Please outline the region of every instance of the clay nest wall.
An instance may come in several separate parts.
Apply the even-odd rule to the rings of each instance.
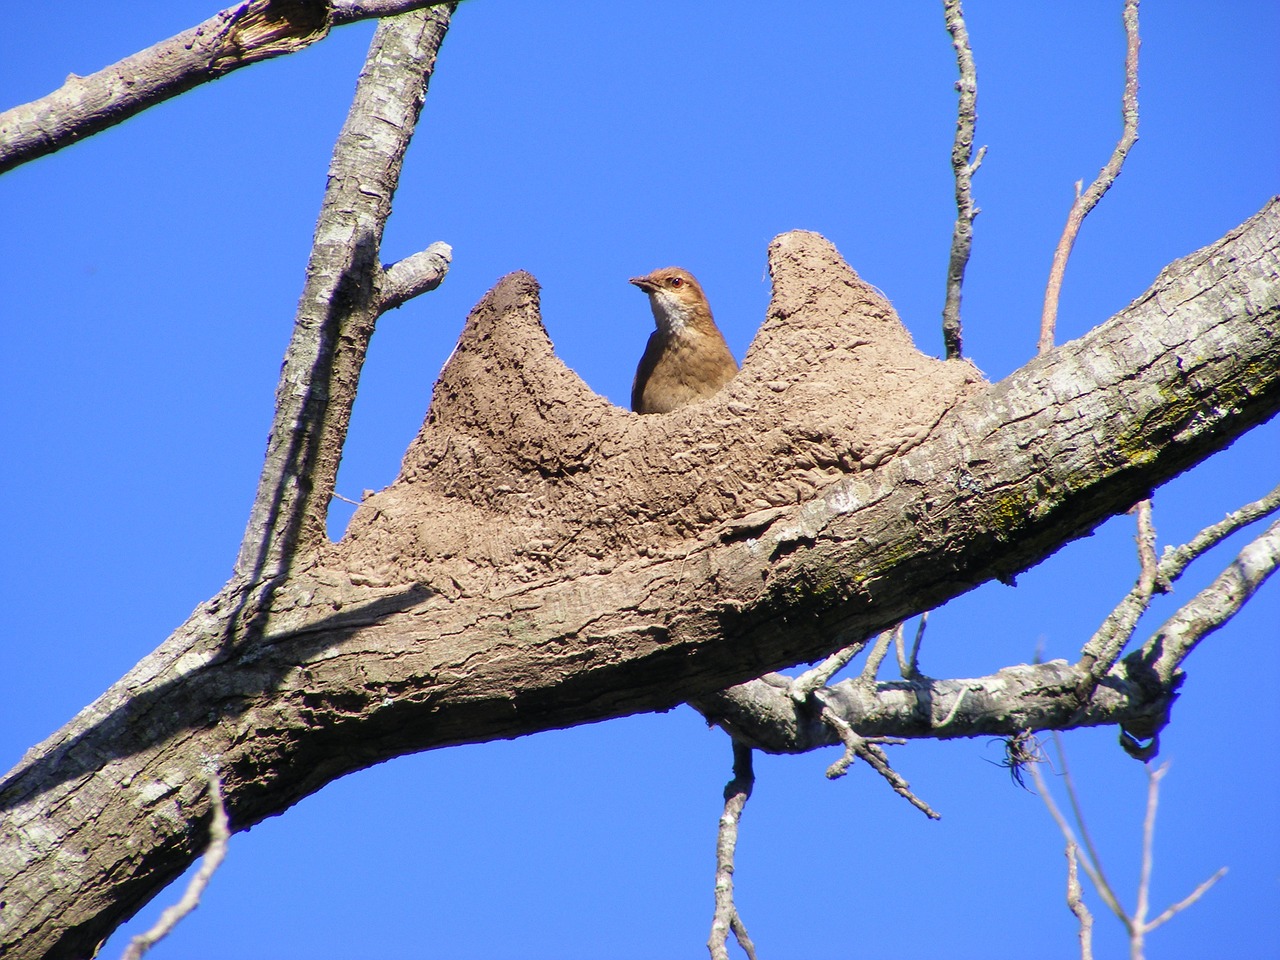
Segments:
[[[840,478],[874,467],[923,441],[948,409],[987,385],[968,361],[939,361],[918,351],[890,304],[847,265],[830,242],[815,233],[792,231],[773,240],[768,252],[773,291],[767,313],[736,378],[715,396],[667,415],[638,416],[599,397],[555,355],[540,318],[538,283],[526,272],[507,275],[475,307],[438,381],[424,426],[407,451],[396,482],[363,502],[342,541],[329,547],[320,564],[374,587],[419,583],[449,597],[493,588],[495,580],[526,582],[679,550],[681,543],[750,526]]]

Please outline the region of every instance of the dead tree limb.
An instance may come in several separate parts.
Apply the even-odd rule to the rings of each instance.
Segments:
[[[1067,263],[1083,220],[1116,181],[1129,151],[1138,140],[1138,69],[1140,42],[1138,19],[1139,0],[1125,0],[1123,15],[1126,39],[1125,83],[1122,98],[1122,134],[1109,160],[1086,191],[1081,195],[1081,184],[1076,182],[1076,196],[1068,215],[1067,222],[1054,253],[1042,313],[1038,350],[1042,354],[1053,348],[1060,292]]]
[[[716,849],[715,906],[708,944],[709,953],[714,960],[728,960],[727,939],[730,930],[749,959],[756,960],[755,949],[736,906],[733,880],[738,833],[742,814],[754,783],[751,748],[733,741],[733,777],[724,789],[725,806],[719,824]]]
[[[326,36],[332,26],[444,4],[437,0],[251,0],[224,10],[195,27],[87,76],[69,75],[64,85],[41,99],[0,112],[0,174],[69,145],[126,120],[148,108],[250,64],[301,50]]]
[[[447,268],[451,251],[440,243],[383,271],[379,263],[381,240],[405,153],[416,126],[439,49],[449,25],[452,5],[442,5],[392,21],[384,21],[376,31],[349,113],[335,147],[293,331],[283,365],[265,463],[235,571],[251,586],[277,579],[299,544],[321,543],[362,366],[377,318],[387,309],[439,284]]]
[[[962,287],[973,239],[973,222],[979,212],[972,199],[972,177],[981,165],[986,148],[981,148],[971,163],[977,114],[977,74],[960,0],[943,0],[947,27],[953,41],[960,77],[955,86],[959,94],[955,137],[951,156],[957,209],[948,264],[946,292],[943,313],[943,333],[945,356],[949,359],[959,359],[963,352],[961,309]]]

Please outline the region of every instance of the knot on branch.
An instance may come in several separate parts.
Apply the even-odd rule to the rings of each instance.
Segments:
[[[405,576],[456,557],[455,578],[479,566],[516,568],[530,578],[539,570],[657,555],[756,512],[802,503],[835,480],[875,465],[922,442],[949,408],[984,385],[979,373],[966,362],[943,362],[919,353],[886,298],[856,276],[828,241],[814,233],[794,232],[777,237],[768,248],[774,296],[738,376],[715,396],[668,414],[639,417],[600,398],[556,356],[540,317],[538,283],[522,271],[505,277],[474,308],[438,381],[424,426],[406,454],[398,481],[363,504],[340,548],[354,564],[393,557]],[[619,354],[618,363],[631,368],[641,351],[639,342],[634,353]]]

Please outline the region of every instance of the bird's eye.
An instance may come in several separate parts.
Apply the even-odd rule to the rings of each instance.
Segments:
[[[670,281],[671,286],[678,288],[684,284],[683,277],[672,277]]]

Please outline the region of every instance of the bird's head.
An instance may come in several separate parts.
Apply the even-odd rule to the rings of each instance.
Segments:
[[[655,320],[660,331],[666,334],[677,334],[686,329],[714,324],[708,302],[697,280],[686,270],[676,267],[669,267],[656,270],[645,276],[631,278],[629,282],[648,293]]]

